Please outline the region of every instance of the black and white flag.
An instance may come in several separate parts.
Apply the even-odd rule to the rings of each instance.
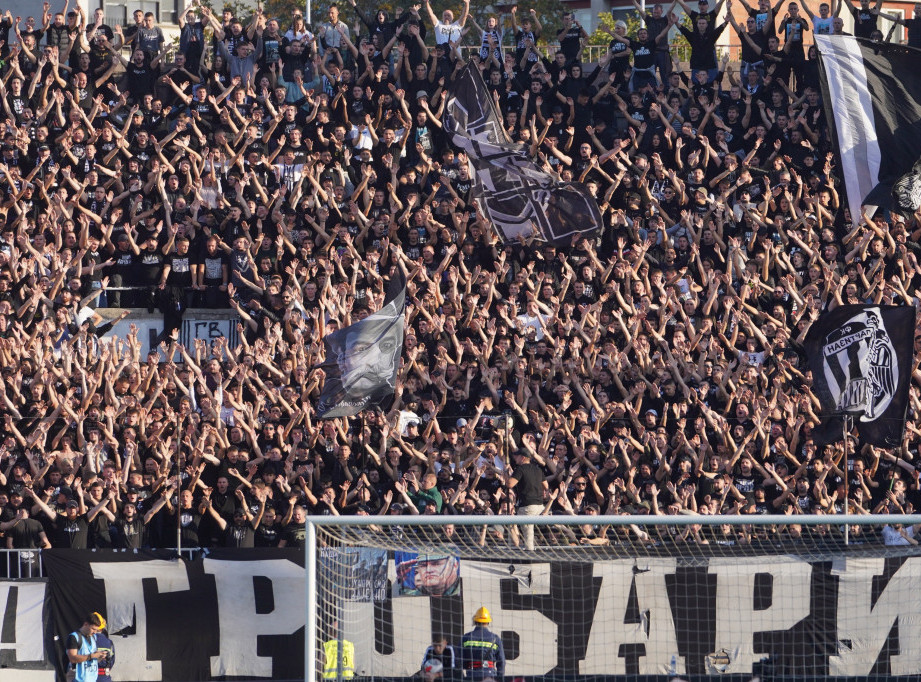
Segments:
[[[833,123],[852,220],[856,223],[860,220],[861,206],[875,207],[888,208],[893,204],[892,191],[897,180],[912,169],[921,156],[921,78],[917,75],[921,61],[921,51],[892,43],[876,43],[847,36],[816,35],[815,40],[820,53],[822,89],[829,118]]]
[[[448,102],[445,119],[445,128],[452,136],[453,142],[466,153],[473,167],[473,196],[483,214],[494,224],[501,237],[507,242],[517,239],[520,235],[529,236],[536,231],[540,240],[566,244],[575,235],[597,231],[601,226],[601,217],[597,202],[582,183],[558,181],[529,158],[523,145],[511,141],[502,124],[502,120],[476,66],[470,63],[457,75],[451,85],[451,97]]]
[[[813,378],[813,391],[819,399],[822,409],[822,426],[813,433],[816,442],[831,442],[841,438],[842,419],[846,414],[853,417],[862,438],[870,444],[885,447],[898,447],[901,443],[908,403],[909,384],[912,369],[913,343],[916,311],[914,307],[859,305],[844,305],[822,315],[811,327],[804,344]]]
[[[317,404],[317,418],[333,418],[356,415],[363,410],[381,405],[394,395],[404,336],[404,316],[406,296],[406,278],[399,268],[389,284],[384,305],[378,312],[324,337],[326,359],[322,367],[326,376],[323,390]]]

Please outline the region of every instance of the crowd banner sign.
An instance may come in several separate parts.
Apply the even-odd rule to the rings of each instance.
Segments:
[[[88,613],[95,611],[105,614],[118,657],[112,678],[133,681],[240,679],[303,680],[305,604],[304,556],[302,550],[248,549],[244,551],[213,550],[192,560],[178,560],[171,552],[99,552],[75,550],[47,550],[42,554],[49,579],[51,631],[58,637],[47,642],[48,658],[64,675],[66,634],[79,627]]]
[[[48,652],[47,643],[53,641],[54,634],[47,617],[50,609],[48,583],[46,579],[0,580],[0,611],[2,626],[0,630],[0,682],[55,682],[55,673],[52,657]]]
[[[344,636],[356,645],[356,674],[364,678],[408,678],[418,671],[421,654],[434,632],[458,642],[475,609],[487,604],[507,650],[510,675],[600,681],[669,671],[724,680],[748,679],[759,662],[769,657],[776,673],[803,677],[833,675],[857,680],[872,676],[921,674],[921,632],[916,615],[921,607],[917,586],[921,560],[910,547],[882,554],[877,550],[850,557],[777,555],[736,557],[712,556],[689,564],[667,556],[635,559],[517,563],[468,560],[460,565],[460,588],[453,596],[396,596],[388,589],[355,590],[353,570],[337,608],[346,615]],[[118,657],[112,679],[141,681],[304,680],[306,589],[303,551],[257,549],[204,551],[198,558],[177,560],[167,552],[104,552],[53,549],[43,553],[48,579],[2,582],[5,610],[0,648],[0,682],[64,680],[66,637],[94,610],[105,615]],[[339,557],[353,568],[355,560],[366,561],[372,588],[381,556],[371,552]],[[395,582],[397,567],[392,557],[385,561],[386,581]]]

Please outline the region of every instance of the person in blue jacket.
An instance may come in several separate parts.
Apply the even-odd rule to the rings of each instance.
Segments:
[[[115,660],[114,644],[108,636],[106,632],[99,632],[96,636],[97,647],[98,651],[103,652],[106,656],[98,661],[98,675],[97,682],[111,682],[111,670],[114,666]]]
[[[106,652],[100,651],[97,642],[97,634],[106,627],[105,619],[96,611],[87,616],[82,626],[77,630],[69,634],[66,643],[66,653],[70,665],[68,679],[77,682],[98,682],[99,661],[106,658]]]
[[[504,675],[506,659],[502,642],[500,636],[490,631],[488,627],[492,621],[489,611],[484,607],[480,607],[476,612],[473,619],[475,628],[463,636],[461,650],[461,654],[465,678],[472,680],[483,680],[491,678],[501,681]]]

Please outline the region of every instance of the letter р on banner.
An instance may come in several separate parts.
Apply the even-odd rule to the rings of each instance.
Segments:
[[[169,551],[142,551],[133,553],[68,550],[46,550],[42,557],[49,579],[51,621],[45,645],[48,659],[64,674],[64,642],[68,633],[79,627],[88,612],[100,611],[108,620],[118,653],[116,679],[187,682],[210,680],[221,674],[249,679],[302,679],[305,623],[304,556],[301,550],[257,549],[243,550],[212,549],[207,559],[179,560]],[[0,682],[6,681],[0,670]]]

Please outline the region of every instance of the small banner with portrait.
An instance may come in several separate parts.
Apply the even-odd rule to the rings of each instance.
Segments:
[[[484,216],[495,226],[498,233],[505,242],[533,235],[540,240],[566,245],[577,235],[589,235],[600,229],[602,222],[597,200],[592,196],[584,184],[576,182],[562,182],[538,166],[528,155],[523,144],[512,142],[502,125],[502,119],[477,67],[471,63],[464,67],[453,79],[445,116],[445,130],[451,134],[453,143],[466,153],[473,168],[473,196]]]
[[[404,316],[406,296],[406,277],[399,268],[389,284],[385,303],[381,309],[365,318],[324,337],[326,358],[321,368],[325,371],[325,384],[317,405],[317,418],[324,419],[353,416],[366,409],[382,406],[394,396],[404,336]]]
[[[394,558],[397,579],[394,585],[394,596],[414,596],[447,597],[459,595],[461,583],[460,576],[460,556],[452,551],[420,553],[397,551]]]
[[[872,445],[890,448],[901,445],[908,403],[916,312],[914,307],[859,305],[842,305],[821,316],[811,327],[804,344],[813,378],[813,390],[821,404],[822,425],[814,431],[814,440],[819,445],[843,439],[842,428],[845,415],[852,417],[863,440]]]

